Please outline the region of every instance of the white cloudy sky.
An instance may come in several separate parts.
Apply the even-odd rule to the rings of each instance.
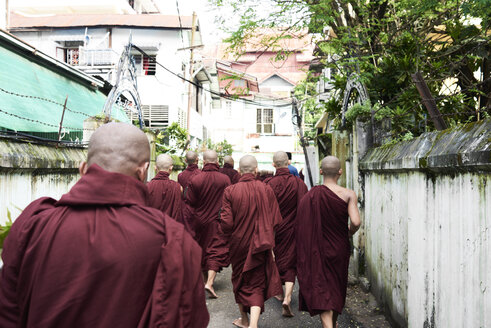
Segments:
[[[193,10],[197,13],[201,29],[201,32],[205,43],[215,43],[220,41],[225,35],[215,26],[214,19],[217,14],[217,10],[208,3],[208,0],[178,0],[179,8],[181,15],[192,15]],[[177,15],[176,0],[156,0],[163,12],[163,14],[173,14]]]

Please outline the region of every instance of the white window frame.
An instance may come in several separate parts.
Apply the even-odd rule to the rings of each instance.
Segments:
[[[271,135],[275,133],[274,118],[274,109],[272,108],[257,108],[256,113],[256,133],[262,134],[265,135]]]

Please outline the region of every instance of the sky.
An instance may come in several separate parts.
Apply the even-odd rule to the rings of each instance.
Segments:
[[[201,32],[204,43],[219,43],[226,35],[216,27],[214,20],[217,14],[217,9],[209,4],[208,0],[176,0],[165,0],[155,0],[161,9],[163,14],[177,15],[177,2],[179,6],[179,10],[181,15],[191,16],[194,10],[197,13],[199,22],[201,28]]]

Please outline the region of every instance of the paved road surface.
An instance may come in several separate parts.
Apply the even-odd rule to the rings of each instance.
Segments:
[[[239,312],[234,299],[230,277],[231,277],[231,268],[229,267],[217,275],[215,283],[215,289],[219,297],[218,299],[207,299],[207,304],[210,315],[210,323],[208,327],[213,328],[233,328],[232,322],[239,317]],[[302,327],[322,328],[319,317],[317,316],[312,318],[308,313],[300,313],[298,310],[298,285],[296,283],[293,296],[292,305],[295,317],[291,318],[286,318],[281,315],[281,303],[274,298],[267,301],[265,305],[265,311],[261,316],[259,323],[259,328],[304,328]],[[353,321],[348,314],[343,313],[338,320],[339,328],[352,328],[363,327],[362,325]]]

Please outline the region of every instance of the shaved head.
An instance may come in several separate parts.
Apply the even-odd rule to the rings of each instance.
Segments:
[[[198,154],[196,152],[192,151],[188,151],[185,156],[186,163],[189,165],[196,164],[198,163]]]
[[[218,161],[218,156],[215,150],[206,150],[203,154],[203,160],[204,164],[211,163],[217,163]]]
[[[88,150],[87,166],[95,164],[108,171],[115,172],[135,177],[141,179],[141,174],[145,174],[144,180],[146,180],[146,172],[150,158],[150,146],[146,135],[136,127],[132,125],[124,123],[109,123],[103,125],[96,130],[90,138]]]
[[[156,166],[159,171],[171,172],[173,165],[173,160],[171,156],[167,154],[161,154],[157,157],[156,162]]]
[[[256,172],[258,163],[255,157],[251,155],[245,155],[240,159],[239,164],[239,169],[241,174],[250,173],[254,173]]]
[[[283,151],[279,151],[275,153],[273,157],[273,162],[276,168],[281,168],[288,167],[288,161],[289,159],[287,153]]]
[[[337,157],[333,156],[327,156],[321,161],[321,165],[322,173],[324,177],[334,177],[339,174],[340,168],[341,170],[341,165],[339,160]]]
[[[232,166],[234,166],[234,161],[232,157],[233,156],[227,156],[229,155],[225,156],[223,160],[224,162],[224,164],[228,164]]]

